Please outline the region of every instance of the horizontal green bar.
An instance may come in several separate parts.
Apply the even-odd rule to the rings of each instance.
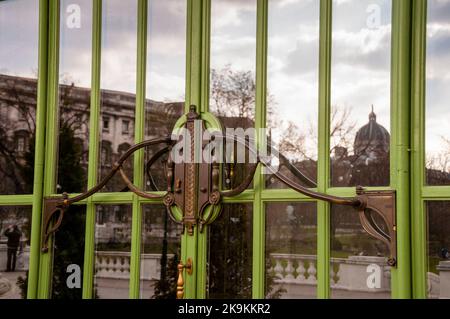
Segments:
[[[334,188],[328,188],[326,192],[327,194],[336,196],[347,197],[352,197],[356,196],[356,187],[342,187],[336,188],[338,187]],[[364,187],[365,190],[374,191],[391,190],[391,188],[387,186],[383,187]]]
[[[19,206],[32,205],[33,201],[33,195],[0,195],[0,206]]]
[[[427,186],[422,188],[422,198],[426,200],[450,200],[450,186]]]

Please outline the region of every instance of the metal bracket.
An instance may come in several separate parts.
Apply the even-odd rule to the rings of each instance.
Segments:
[[[361,187],[357,187],[357,198],[360,200],[361,204],[358,208],[360,220],[364,230],[372,236],[384,242],[390,248],[390,255],[387,264],[394,267],[397,265],[397,238],[396,215],[396,196],[395,191],[391,190],[381,191],[369,191],[365,190]],[[387,232],[375,222],[373,213],[378,214],[386,224],[387,228]]]
[[[50,236],[58,230],[61,225],[64,215],[66,209],[68,204],[67,202],[68,198],[67,194],[63,194],[63,196],[59,197],[48,197],[44,198],[43,218],[42,243],[42,252],[48,252],[49,248],[48,243]]]

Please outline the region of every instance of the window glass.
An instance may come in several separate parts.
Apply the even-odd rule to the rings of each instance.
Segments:
[[[450,298],[450,202],[438,201],[434,202],[428,202],[426,205],[427,210],[428,232],[428,244],[427,242],[428,254],[427,285],[428,286],[427,293],[428,298],[437,298],[446,299]]]
[[[91,79],[92,15],[92,0],[62,0],[60,4],[60,30],[59,85],[59,140],[57,193],[73,193],[82,192],[87,189],[87,175],[89,140],[90,92]]]
[[[363,229],[357,211],[350,207],[336,205],[332,205],[330,219],[331,217],[331,240],[330,244],[331,252],[330,279],[331,293],[331,297],[335,299],[387,299],[391,298],[391,267],[387,265],[387,260],[389,256],[389,247],[379,240],[373,238]],[[374,220],[386,233],[387,227],[381,219],[374,213]]]
[[[31,219],[32,207],[20,206],[0,206],[0,299],[22,299],[26,298],[27,290],[28,274],[30,253]]]
[[[333,4],[332,61],[331,114],[331,186],[382,186],[389,185],[390,118],[390,88],[391,22],[392,0],[350,0],[346,1],[334,0]]]
[[[172,221],[168,215],[167,210],[163,205],[143,205],[142,239],[141,260],[141,281],[140,285],[141,291],[141,298],[146,299],[176,299],[176,293],[178,274],[177,266],[180,262],[181,250],[181,233],[183,230],[183,226]]]
[[[318,77],[319,55],[319,18],[320,2],[307,0],[282,1],[278,0],[269,0],[268,33],[268,67],[267,126],[271,144],[281,153],[277,162],[278,168],[284,175],[308,187],[315,187],[317,172]],[[286,188],[286,186],[273,176],[268,175],[266,183],[267,188]]]
[[[122,135],[122,120],[129,121],[134,128],[136,90],[137,22],[137,1],[108,0],[103,3],[102,48],[101,75],[101,140],[98,170],[100,179],[110,172],[112,165],[119,157],[119,149],[123,149],[124,145],[134,145],[134,130],[127,135]],[[127,186],[117,173],[102,190],[110,192],[128,191]],[[133,180],[133,158],[131,155],[122,167],[130,180]]]
[[[129,295],[130,264],[131,248],[131,233],[132,209],[131,205],[97,205],[96,224],[95,253],[94,298],[102,299],[128,299]]]
[[[450,185],[450,135],[448,129],[448,117],[447,113],[449,109],[450,93],[448,89],[450,86],[450,53],[449,49],[450,43],[450,28],[449,24],[450,14],[450,0],[428,0],[427,33],[426,66],[426,183],[429,185]]]
[[[217,299],[250,299],[252,295],[252,224],[253,212],[251,204],[226,204],[219,218],[209,227],[208,250],[209,261],[208,268],[208,286],[207,294],[208,298]]]
[[[307,299],[316,298],[317,278],[317,212],[315,203],[278,203],[266,205],[266,277],[265,282],[266,294],[266,298],[273,299]]]
[[[186,60],[186,32],[187,0],[156,0],[149,2],[148,14],[149,18],[147,45],[147,80],[145,114],[145,139],[149,140],[170,135],[176,121],[184,114],[185,104]],[[146,172],[145,181],[147,190],[163,190],[167,189],[164,167],[167,156],[163,155],[155,161],[150,170]],[[145,153],[146,163],[152,160],[164,146],[160,145],[146,148]]]
[[[82,295],[83,271],[85,247],[85,233],[86,207],[82,205],[71,205],[65,213],[61,226],[55,234],[54,239],[54,243],[52,273],[52,299],[67,300],[81,299]]]
[[[0,8],[0,151],[0,194],[32,194],[33,180],[35,128],[35,120],[37,97],[38,53],[38,39],[39,1],[31,0],[18,0],[14,1],[0,1]]]

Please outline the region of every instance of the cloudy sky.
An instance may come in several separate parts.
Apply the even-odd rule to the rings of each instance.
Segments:
[[[356,122],[358,127],[367,123],[371,104],[375,107],[378,122],[390,130],[390,78],[391,0],[333,0],[332,105],[352,108],[352,120]],[[318,83],[318,44],[319,0],[269,0],[269,10],[268,89],[275,99],[278,117],[285,122],[291,120],[307,133],[310,125],[317,126]],[[186,2],[182,0],[151,0],[149,9],[147,96],[152,99],[170,101],[182,100],[184,96],[186,29]],[[450,0],[429,0],[429,8],[427,78],[427,143],[429,152],[438,152],[441,148],[440,135],[449,136],[446,125],[448,110],[450,75],[449,68],[442,67],[450,65]],[[211,45],[211,66],[217,69],[229,64],[233,69],[255,71],[256,39],[256,0],[213,0],[212,8]],[[102,88],[135,92],[136,62],[136,24],[137,0],[104,0],[104,13],[102,47]],[[8,0],[0,2],[0,71],[5,73],[32,77],[37,67],[38,2],[34,0]],[[91,0],[61,0],[61,43],[60,70],[61,76],[81,86],[90,87],[91,51]],[[66,23],[71,14],[66,11],[70,4],[77,4],[81,9],[81,28],[69,28]]]

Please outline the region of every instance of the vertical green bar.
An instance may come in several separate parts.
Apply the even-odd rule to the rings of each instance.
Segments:
[[[44,175],[43,196],[47,196],[55,192],[57,155],[58,131],[58,83],[59,78],[58,74],[59,58],[59,1],[49,1],[49,17],[48,26],[49,30],[48,37],[47,100],[46,125],[45,160]],[[51,294],[51,289],[52,271],[51,271],[53,255],[51,248],[48,253],[42,254],[40,260],[38,298],[49,298]],[[52,247],[52,242],[50,239],[48,247]]]
[[[401,1],[393,1],[392,43],[391,108],[392,134],[391,151],[391,186],[396,189],[397,203],[397,243],[398,262],[397,269],[392,270],[392,298],[411,298],[411,255],[410,232],[410,133],[411,107],[410,103],[411,89],[410,82],[411,52],[411,0],[403,0]]]
[[[90,118],[89,127],[90,131],[89,144],[88,188],[95,186],[97,182],[98,169],[98,157],[100,137],[99,133],[100,101],[101,94],[100,89],[101,60],[102,0],[93,0],[92,35],[92,60],[91,83]],[[96,208],[90,197],[87,201],[86,210],[85,248],[83,273],[83,290],[82,295],[84,299],[91,299],[93,296],[93,288],[95,264],[95,236]]]
[[[202,104],[205,100],[202,96],[205,90],[206,83],[201,82],[205,79],[203,62],[204,56],[202,44],[205,31],[203,23],[206,15],[208,15],[208,4],[201,0],[187,0],[187,29],[186,86],[186,111],[189,111],[189,105],[196,105],[199,112],[203,111],[207,106]],[[205,290],[206,286],[206,244],[207,228],[200,235],[196,227],[192,236],[185,231],[182,237],[182,241],[181,262],[185,263],[188,258],[191,258],[193,262],[193,272],[190,276],[184,270],[185,288],[185,292],[184,297],[188,299],[203,298],[206,296]],[[199,249],[199,240],[202,247]],[[199,251],[203,255],[199,256]]]
[[[319,113],[318,142],[318,177],[317,188],[319,192],[326,192],[329,186],[330,162],[330,110],[331,82],[331,62],[332,40],[332,0],[321,0],[320,5],[320,33],[319,56]],[[318,298],[326,299],[330,297],[330,283],[329,279],[330,267],[330,205],[323,201],[317,201],[317,273],[317,294]]]
[[[148,0],[138,0],[138,6],[137,29],[137,62],[136,99],[135,122],[135,144],[144,141],[145,123],[146,83],[147,40]],[[132,223],[132,236],[131,249],[130,272],[130,278],[129,295],[130,299],[138,299],[140,296],[140,266],[141,244],[142,208],[139,198],[136,194],[133,194]],[[134,176],[133,181],[136,186],[142,189],[144,188],[144,152],[142,149],[134,153],[134,165],[133,172]]]
[[[48,23],[48,0],[40,0],[39,5],[39,23],[38,74],[37,102],[36,119],[35,157],[34,172],[33,200],[32,215],[31,241],[29,267],[27,299],[35,299],[37,295],[39,268],[40,246],[40,225],[42,208],[43,186],[44,163],[45,149],[45,130],[46,108],[47,76],[47,67]]]
[[[419,1],[415,0],[413,5],[412,58],[412,128],[411,132],[412,146],[412,168],[411,172],[412,200],[412,262],[413,298],[427,298],[427,284],[426,280],[427,266],[426,245],[427,241],[426,228],[426,219],[422,197],[422,189],[424,184],[425,170],[425,91],[426,65],[426,35],[427,13],[427,0],[421,0]]]
[[[256,102],[255,127],[257,131],[257,144],[258,150],[268,146],[264,143],[266,136],[263,130],[266,126],[267,67],[268,23],[268,0],[258,0],[257,4],[256,65]],[[265,213],[264,204],[261,197],[264,185],[263,169],[260,164],[254,178],[254,191],[255,195],[253,205],[253,242],[252,277],[252,297],[256,299],[261,299],[265,297]]]

